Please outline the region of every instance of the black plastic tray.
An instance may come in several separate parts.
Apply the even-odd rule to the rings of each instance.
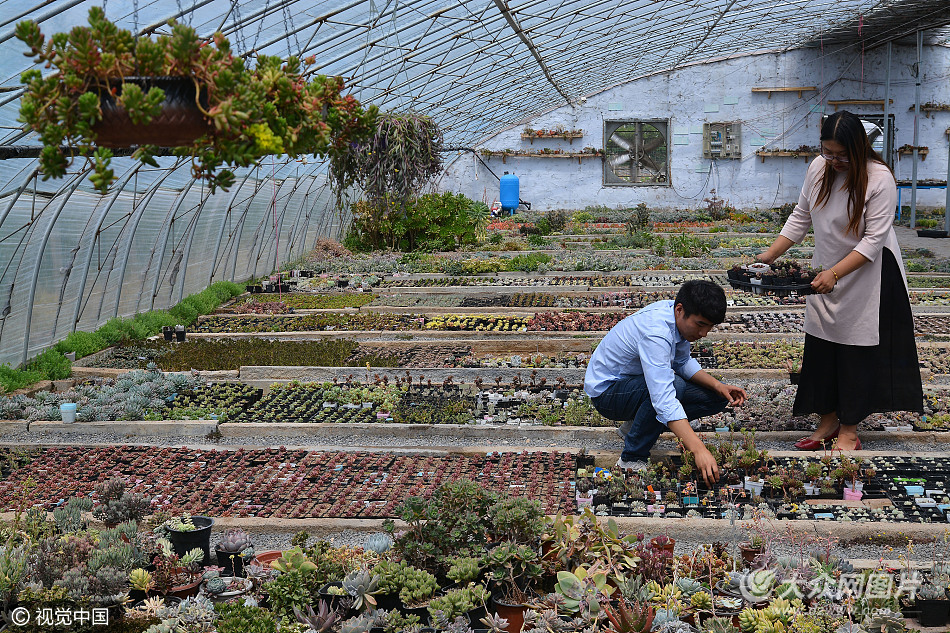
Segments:
[[[760,291],[754,294],[779,294],[784,297],[794,291],[799,295],[815,294],[810,284],[778,285],[752,284],[754,283],[732,279],[728,279],[729,284],[735,289],[740,289],[749,292],[754,292],[756,289]]]

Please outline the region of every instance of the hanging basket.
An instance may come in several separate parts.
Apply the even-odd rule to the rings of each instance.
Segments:
[[[100,92],[100,105],[103,117],[93,128],[97,137],[95,145],[112,148],[121,148],[144,145],[154,145],[164,147],[191,146],[196,139],[209,132],[210,126],[196,103],[195,97],[196,85],[191,77],[128,77],[123,80],[116,80],[109,85],[120,95],[122,83],[137,84],[145,93],[154,86],[162,89],[166,96],[161,112],[149,124],[141,125],[134,124],[120,105],[116,103],[114,96],[108,92]],[[202,90],[201,99],[202,107],[207,107],[207,95]]]

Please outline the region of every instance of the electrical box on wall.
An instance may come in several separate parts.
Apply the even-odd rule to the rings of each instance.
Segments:
[[[711,159],[737,159],[741,158],[740,130],[742,125],[738,122],[715,122],[711,123],[704,123],[703,130],[703,157]]]

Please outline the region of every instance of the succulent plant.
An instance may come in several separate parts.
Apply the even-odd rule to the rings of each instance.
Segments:
[[[738,614],[740,630],[744,633],[755,631],[759,621],[759,612],[751,608],[745,608]]]
[[[695,579],[683,577],[676,580],[676,585],[685,597],[689,597],[702,590],[702,584]]]
[[[431,600],[428,607],[429,612],[434,618],[437,611],[441,612],[443,620],[451,623],[457,617],[465,614],[479,607],[486,605],[490,595],[487,589],[482,585],[472,584],[466,587],[449,591],[444,595]]]
[[[482,571],[481,559],[473,557],[458,557],[460,558],[449,559],[449,568],[446,574],[448,578],[462,585],[477,581]]]
[[[330,610],[326,600],[319,601],[318,611],[315,613],[311,605],[307,605],[307,611],[303,612],[294,605],[293,611],[298,622],[308,626],[308,632],[323,633],[332,629],[336,622],[340,619],[340,615],[334,610]]]
[[[703,633],[739,633],[739,629],[734,626],[730,618],[720,617],[714,617],[706,621],[703,628]]]
[[[693,608],[704,610],[711,610],[713,605],[713,600],[711,595],[704,591],[698,591],[690,596],[690,603]]]
[[[182,601],[178,608],[177,617],[178,623],[175,631],[213,631],[215,621],[217,617],[213,602],[201,595],[193,597],[189,597]]]
[[[886,609],[881,609],[872,614],[862,623],[862,627],[869,631],[885,633],[902,633],[908,630],[904,622],[902,614]]]
[[[929,600],[940,600],[947,599],[946,590],[944,587],[931,583],[924,583],[916,594],[918,599]]]
[[[239,554],[248,548],[252,546],[251,538],[247,532],[239,528],[229,528],[225,530],[217,544],[216,548],[226,553]]]
[[[364,545],[364,549],[374,552],[378,554],[383,554],[391,548],[393,544],[392,538],[387,533],[377,533],[369,536]]]
[[[151,573],[142,568],[135,568],[129,574],[129,581],[132,587],[133,588],[140,591],[149,591],[153,584],[153,579]]]
[[[350,596],[354,598],[353,608],[359,610],[368,605],[374,608],[376,607],[376,601],[373,594],[378,593],[380,584],[380,576],[369,572],[368,570],[363,569],[349,573],[342,581],[343,587]]]
[[[205,591],[210,595],[214,596],[222,593],[228,588],[228,582],[219,576],[208,579],[205,584]]]
[[[618,601],[616,608],[606,603],[603,608],[610,626],[606,628],[606,633],[644,633],[651,630],[654,622],[654,609],[647,603],[630,602],[625,599]]]
[[[367,633],[373,625],[374,618],[366,613],[357,617],[349,619],[343,622],[339,630],[339,633]]]

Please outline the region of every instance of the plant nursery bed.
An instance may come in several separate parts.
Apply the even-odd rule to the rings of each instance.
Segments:
[[[572,474],[576,466],[574,456],[566,453],[493,453],[489,455],[452,454],[420,456],[379,452],[315,452],[280,448],[226,451],[149,447],[117,446],[46,448],[32,455],[32,460],[13,468],[0,483],[0,498],[5,499],[3,510],[12,510],[20,504],[39,505],[51,511],[69,496],[89,496],[97,483],[110,476],[120,476],[133,483],[128,489],[155,499],[155,509],[218,516],[277,518],[382,518],[395,516],[395,510],[408,496],[430,496],[441,484],[467,477],[489,489],[541,500],[548,515],[573,508]],[[36,483],[35,487],[24,486],[29,479]]]

